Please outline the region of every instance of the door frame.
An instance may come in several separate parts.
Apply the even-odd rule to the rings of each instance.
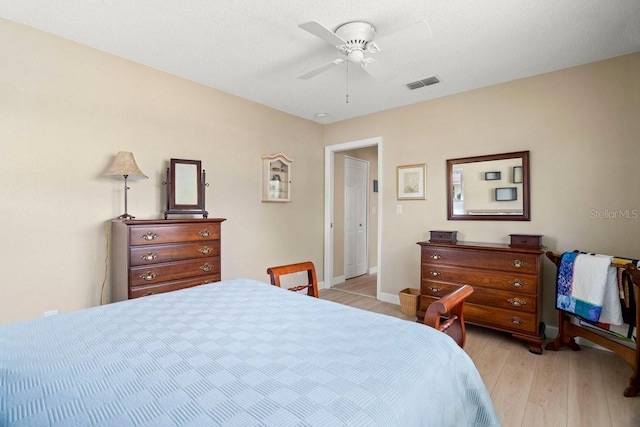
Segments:
[[[334,235],[332,226],[334,221],[334,164],[335,158],[334,153],[373,146],[377,146],[378,176],[379,183],[383,181],[382,137],[373,137],[365,139],[325,146],[325,187],[324,238],[324,288],[330,288],[333,284],[333,265]],[[377,206],[378,224],[377,255],[377,273],[376,298],[380,300],[381,290],[381,279],[382,267],[381,263],[382,241],[382,213],[383,185],[378,186],[378,202]]]

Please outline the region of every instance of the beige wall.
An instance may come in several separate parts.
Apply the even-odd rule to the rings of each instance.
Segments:
[[[579,249],[640,258],[640,199],[636,196],[640,183],[638,168],[640,151],[640,52],[612,59],[481,89],[329,125],[325,128],[325,144],[329,145],[382,136],[382,184],[383,188],[381,281],[383,292],[391,295],[408,286],[419,287],[419,247],[414,243],[428,239],[428,230],[457,230],[462,241],[507,242],[509,233],[544,234],[543,241],[550,250],[561,251]],[[529,149],[531,165],[531,202],[532,220],[528,222],[500,221],[446,221],[445,163],[446,159]],[[398,202],[395,197],[395,166],[427,162],[427,201]],[[547,323],[557,324],[554,306],[554,266],[545,259],[544,318]],[[396,204],[403,204],[403,215],[396,214]]]
[[[323,146],[382,136],[382,195],[382,291],[391,296],[407,286],[419,286],[419,251],[416,242],[428,238],[428,230],[457,230],[462,240],[506,242],[509,233],[541,233],[548,248],[559,251],[577,249],[640,257],[640,203],[634,193],[640,184],[637,168],[640,146],[640,53],[512,82],[325,126],[313,123],[26,27],[0,19],[0,164],[2,240],[0,247],[0,322],[37,317],[47,310],[69,311],[98,304],[105,271],[108,220],[123,212],[122,181],[99,177],[117,150],[132,151],[148,180],[130,182],[129,211],[139,218],[159,218],[164,207],[164,171],[169,158],[200,159],[208,173],[207,206],[211,216],[229,218],[223,225],[223,278],[244,277],[266,280],[266,266],[310,258],[322,276],[323,214]],[[446,221],[445,159],[522,150],[531,150],[532,222]],[[293,203],[261,204],[261,155],[282,152],[293,158]],[[396,201],[395,166],[427,162],[427,201]],[[545,321],[555,324],[553,305],[553,266],[545,261]],[[396,215],[396,204],[403,205],[403,215]]]
[[[222,278],[246,277],[267,280],[266,267],[308,258],[317,264],[322,275],[323,227],[323,162],[322,126],[33,29],[0,19],[0,178],[2,238],[0,245],[0,322],[39,317],[47,310],[69,311],[98,304],[105,271],[107,237],[106,222],[124,212],[122,180],[99,177],[117,151],[132,151],[147,180],[130,182],[129,211],[139,219],[159,218],[164,208],[164,171],[170,158],[199,159],[207,173],[207,209],[212,217],[223,217]],[[293,159],[292,203],[261,203],[261,155],[282,152]]]
[[[351,150],[335,153],[334,160],[334,257],[333,273],[334,278],[344,278],[344,181],[344,160],[345,156],[351,157],[369,162],[368,207],[368,266],[369,270],[377,267],[377,252],[378,218],[377,207],[378,209],[378,193],[373,193],[373,180],[378,178],[378,173],[377,146]]]

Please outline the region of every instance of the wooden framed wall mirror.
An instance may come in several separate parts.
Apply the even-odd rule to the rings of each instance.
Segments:
[[[202,214],[204,218],[208,218],[208,213],[205,209],[205,172],[201,167],[201,161],[197,160],[171,159],[170,166],[167,170],[167,179],[165,183],[167,190],[167,208],[163,215],[166,220],[169,214]]]
[[[516,152],[454,159],[447,160],[447,216],[449,220],[487,220],[530,221],[530,190],[529,167],[529,151]]]

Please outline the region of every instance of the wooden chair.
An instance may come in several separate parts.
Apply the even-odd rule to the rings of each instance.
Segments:
[[[468,285],[464,285],[456,290],[431,303],[428,307],[424,319],[424,324],[430,326],[443,332],[452,337],[461,348],[463,348],[466,340],[466,333],[463,314],[464,302],[467,297],[473,293],[473,288]],[[448,318],[442,323],[442,316],[448,314]]]
[[[303,272],[307,272],[308,283],[304,285],[296,286],[287,289],[295,292],[307,289],[307,295],[318,298],[319,294],[316,274],[314,265],[311,261],[299,263],[267,268],[267,272],[270,276],[271,284],[275,286],[281,287],[281,276]]]

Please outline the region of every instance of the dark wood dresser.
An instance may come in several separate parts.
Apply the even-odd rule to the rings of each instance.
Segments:
[[[226,219],[213,218],[207,219],[161,220],[114,220],[111,225],[112,229],[112,263],[111,268],[112,302],[120,301],[158,293],[167,292],[221,280],[221,259],[220,255],[221,223]]]
[[[542,353],[542,343],[544,339],[544,325],[541,321],[541,275],[543,250],[537,248],[513,247],[503,244],[460,242],[455,243],[417,242],[421,247],[421,288],[417,314],[419,322],[423,320],[426,310],[430,303],[465,284],[471,285],[475,292],[467,299],[464,310],[465,322],[508,332],[514,337],[529,342],[529,350],[538,354]]]

